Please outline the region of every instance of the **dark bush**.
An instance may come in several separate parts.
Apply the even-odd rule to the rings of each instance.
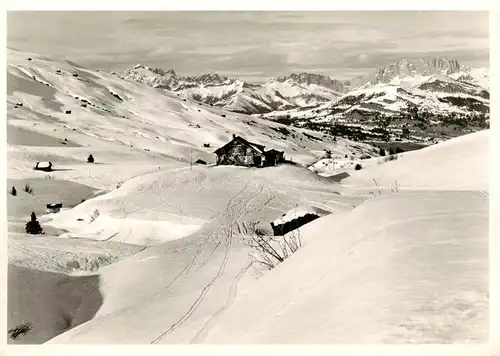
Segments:
[[[14,328],[9,330],[8,333],[11,339],[15,340],[21,335],[25,335],[33,328],[33,324],[31,322],[27,322],[20,325]]]
[[[29,194],[33,194],[33,188],[28,184],[26,184],[24,188],[24,191]]]
[[[380,147],[379,155],[381,156],[385,156],[386,154],[385,149],[381,148]]]
[[[13,186],[11,190],[11,194],[14,196],[17,196],[17,191],[14,186]]]
[[[65,113],[67,114],[71,114],[71,110],[66,110]]]
[[[26,228],[25,226],[26,233],[31,234],[40,234],[44,231],[43,230],[40,225],[40,224],[37,220],[37,218],[34,212],[32,212],[30,221],[26,223]]]
[[[360,165],[359,163],[355,165],[355,170],[357,171],[362,169],[361,163]]]
[[[94,158],[92,154],[90,154],[87,159],[87,162],[90,163],[94,163]]]

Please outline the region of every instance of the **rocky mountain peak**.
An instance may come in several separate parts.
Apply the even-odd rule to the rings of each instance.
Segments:
[[[297,83],[302,84],[310,85],[312,84],[319,85],[338,92],[344,92],[346,88],[343,82],[337,80],[325,75],[313,73],[302,72],[300,73],[291,73],[290,75],[277,78],[276,80],[279,82],[284,82],[288,80],[292,80]]]
[[[461,71],[461,67],[459,63],[456,59],[451,59],[439,57],[434,57],[434,58],[427,60],[427,64],[432,67],[438,70],[443,74],[447,74],[448,75],[456,73]]]
[[[206,73],[199,76],[193,76],[188,78],[191,80],[197,82],[201,84],[220,84],[225,82],[229,79],[227,77],[220,75],[216,73]]]

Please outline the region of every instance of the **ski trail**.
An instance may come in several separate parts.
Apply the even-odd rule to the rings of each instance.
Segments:
[[[237,294],[237,290],[239,282],[244,276],[251,265],[249,261],[240,271],[236,276],[230,288],[226,301],[222,307],[210,317],[208,321],[207,321],[193,338],[190,343],[200,343],[204,340],[209,329],[213,321],[229,307],[232,303]]]
[[[185,314],[175,323],[173,325],[150,343],[155,344],[162,340],[166,336],[175,329],[188,319],[198,306],[203,300],[213,286],[215,285],[222,275],[224,271],[228,261],[232,244],[232,234],[229,234],[227,238],[227,243],[224,258],[222,263],[216,275],[202,291],[199,296]]]
[[[228,229],[226,233],[226,248],[223,260],[215,276],[203,289],[198,297],[184,315],[176,322],[156,338],[149,343],[156,344],[162,340],[186,321],[193,313],[203,301],[209,292],[222,276],[224,272],[228,262],[231,250],[233,244],[234,224],[237,223],[237,218],[233,220],[231,216],[239,213],[238,217],[241,217],[244,213],[241,209],[246,205],[242,204],[244,199],[237,200],[236,198],[240,196],[248,187],[248,182],[238,193],[231,198],[226,207],[226,219],[231,219],[228,223]],[[261,194],[263,188],[261,186],[258,193],[253,195],[251,199],[247,203],[247,205],[253,200]],[[240,208],[235,212],[236,207]]]

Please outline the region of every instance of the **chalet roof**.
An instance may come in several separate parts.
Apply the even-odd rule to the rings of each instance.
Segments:
[[[239,136],[236,136],[229,142],[223,146],[214,151],[215,154],[217,154],[229,145],[236,140],[237,140],[248,146],[253,148],[255,150],[260,153],[264,153],[264,149],[265,147],[266,146],[255,143],[249,141]]]
[[[283,153],[285,152],[277,150],[273,148],[268,150],[267,149],[266,153],[274,152]]]
[[[317,215],[315,216],[321,217],[330,214],[330,212],[326,210],[317,207],[309,206],[301,206],[290,210],[284,214],[279,218],[273,221],[273,224],[277,226],[282,225],[297,219],[304,216],[308,214]]]

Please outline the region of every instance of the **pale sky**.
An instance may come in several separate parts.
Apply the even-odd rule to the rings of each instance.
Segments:
[[[333,12],[7,12],[7,43],[9,47],[53,57],[69,59],[91,69],[125,69],[139,63],[167,69],[174,68],[179,74],[189,75],[213,72],[254,82],[302,71],[321,73],[339,79],[348,79],[398,59],[440,56],[457,59],[460,63],[480,67],[489,66],[489,28],[487,12],[427,12],[421,11]]]

